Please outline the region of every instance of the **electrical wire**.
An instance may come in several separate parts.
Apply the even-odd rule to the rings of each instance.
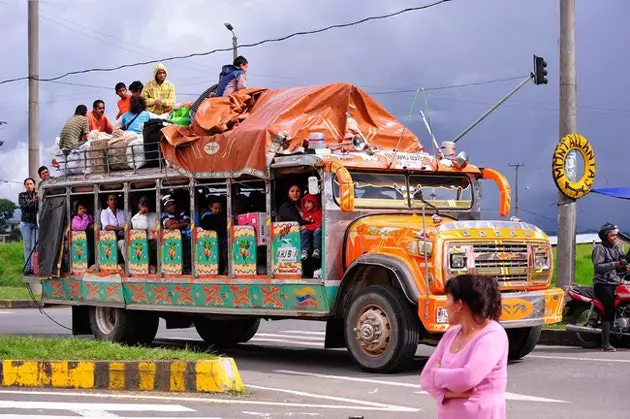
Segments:
[[[524,78],[526,76],[517,76],[497,79],[475,82],[458,84],[454,85],[449,85],[434,87],[424,88],[425,91],[436,91],[455,88],[475,86],[491,84],[510,81],[519,80]],[[395,90],[379,92],[371,92],[370,95],[385,95],[407,93],[415,93],[417,89],[403,89],[401,90]]]
[[[424,10],[452,0],[440,0],[426,5],[413,7],[382,15],[370,16],[356,21],[340,24],[335,24],[322,28],[314,30],[296,32],[282,37],[263,40],[254,43],[237,45],[240,48],[251,48],[270,43],[275,43],[284,41],[295,37],[321,33],[330,30],[358,25],[369,21],[386,19],[414,11]],[[159,59],[119,65],[114,67],[94,68],[89,69],[72,71],[56,76],[45,78],[37,77],[37,81],[47,82],[60,80],[69,76],[97,72],[111,72],[126,68],[136,67],[150,64],[154,64],[176,60],[181,60],[196,57],[208,56],[220,52],[227,52],[232,51],[232,47],[227,48],[217,48],[213,50],[177,56],[172,56]],[[7,84],[30,79],[30,75],[2,80],[0,81],[0,85]]]

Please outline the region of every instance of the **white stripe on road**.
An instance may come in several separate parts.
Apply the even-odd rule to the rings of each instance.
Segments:
[[[6,310],[0,310],[0,315],[5,314],[15,314],[15,312],[14,311]]]
[[[274,372],[294,375],[298,375],[321,378],[343,380],[347,381],[362,382],[373,384],[378,384],[391,386],[412,388],[420,390],[413,393],[417,394],[429,394],[421,388],[421,386],[416,384],[366,378],[322,374],[288,370],[274,370]],[[567,401],[525,395],[514,393],[506,392],[506,400],[521,401],[543,402],[546,403],[569,403]]]
[[[553,356],[541,355],[531,355],[531,354],[526,357],[527,358],[547,359],[554,360],[565,360],[576,361],[597,362],[601,362],[622,363],[630,363],[630,359],[612,359],[598,358],[576,357]]]
[[[289,330],[285,330],[280,333],[298,334],[298,335],[302,334],[307,335],[316,335],[325,336],[325,332],[315,331],[309,331]]]
[[[39,409],[46,410],[69,410],[74,411],[78,410],[83,411],[108,411],[159,412],[193,412],[196,410],[178,405],[132,404],[98,403],[76,403],[54,402],[20,401],[0,400],[0,408],[13,409],[26,409],[35,410]],[[57,395],[61,393],[54,393]]]
[[[42,415],[34,415],[30,414],[26,415],[12,414],[0,414],[0,419],[23,419],[27,418],[34,419],[32,418],[40,419],[76,419],[81,416],[64,416]],[[86,417],[92,418],[105,417],[117,417],[120,419],[143,419],[143,417],[134,416],[134,417],[107,416],[99,416],[91,415]],[[160,416],[159,419],[182,419],[182,417],[164,417]],[[223,418],[217,417],[203,417],[203,419],[221,419]]]
[[[416,412],[420,410],[415,408],[393,405],[367,401],[348,398],[324,395],[293,390],[252,385],[247,385],[247,388],[285,393],[305,397],[348,403],[353,403],[371,407],[375,407],[387,409],[400,412]]]
[[[262,337],[281,338],[296,339],[310,341],[324,342],[325,339],[323,337],[307,336],[303,336],[297,337],[293,335],[287,334],[264,333],[257,333],[256,332],[255,337]]]
[[[324,404],[280,402],[276,402],[253,400],[227,399],[192,397],[175,397],[169,396],[168,400],[172,402],[188,402],[210,404],[221,404],[274,406],[300,408],[329,409],[363,410],[370,411],[403,411],[398,408],[394,409],[387,407],[371,407],[363,404],[359,405],[338,405]],[[10,390],[0,390],[0,394],[38,395],[36,396],[49,395],[56,396],[117,399],[152,400],[164,401],[164,396],[136,395],[117,394],[101,393],[65,392]],[[404,411],[415,412],[421,409],[405,408]]]
[[[323,342],[316,343],[314,342],[302,342],[294,340],[283,339],[265,338],[258,338],[254,337],[248,341],[253,343],[260,342],[265,342],[284,343],[294,345],[298,345],[314,347],[323,348]]]

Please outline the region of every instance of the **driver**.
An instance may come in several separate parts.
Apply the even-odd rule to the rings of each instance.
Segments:
[[[594,268],[594,292],[597,298],[604,307],[604,315],[602,325],[602,338],[601,349],[604,351],[617,351],[610,343],[610,334],[615,312],[614,304],[615,292],[616,287],[621,283],[624,273],[628,271],[628,263],[625,256],[616,245],[618,231],[618,227],[610,223],[605,223],[600,229],[598,233],[601,243],[597,243],[594,247],[592,253],[592,260]]]

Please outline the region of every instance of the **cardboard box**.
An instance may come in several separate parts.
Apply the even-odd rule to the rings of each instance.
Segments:
[[[266,228],[266,220],[267,214],[263,212],[254,212],[250,213],[242,214],[237,216],[237,225],[249,225],[253,227],[255,231],[256,235],[257,246],[262,246],[267,245],[268,235]]]

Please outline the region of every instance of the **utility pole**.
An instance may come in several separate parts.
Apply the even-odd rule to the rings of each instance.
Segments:
[[[38,0],[28,0],[28,72],[29,76],[28,85],[29,109],[28,124],[28,162],[29,176],[37,180],[37,170],[39,166],[39,146],[38,135],[39,97],[38,85],[39,71],[39,33]]]
[[[577,106],[575,41],[575,0],[560,0],[560,75],[559,108],[559,140],[568,134],[577,133],[577,124],[576,120]],[[576,212],[576,201],[559,192],[558,205],[557,284],[560,288],[566,288],[575,281],[576,236],[577,217]]]
[[[514,187],[515,195],[515,217],[518,217],[519,205],[519,168],[524,166],[524,164],[522,163],[517,163],[513,164],[509,163],[508,164],[509,167],[513,167],[515,170],[515,189]]]
[[[236,35],[234,31],[234,27],[229,23],[224,23],[224,25],[232,34],[232,43],[233,57],[234,61],[236,59],[238,55],[237,46],[237,39]]]

